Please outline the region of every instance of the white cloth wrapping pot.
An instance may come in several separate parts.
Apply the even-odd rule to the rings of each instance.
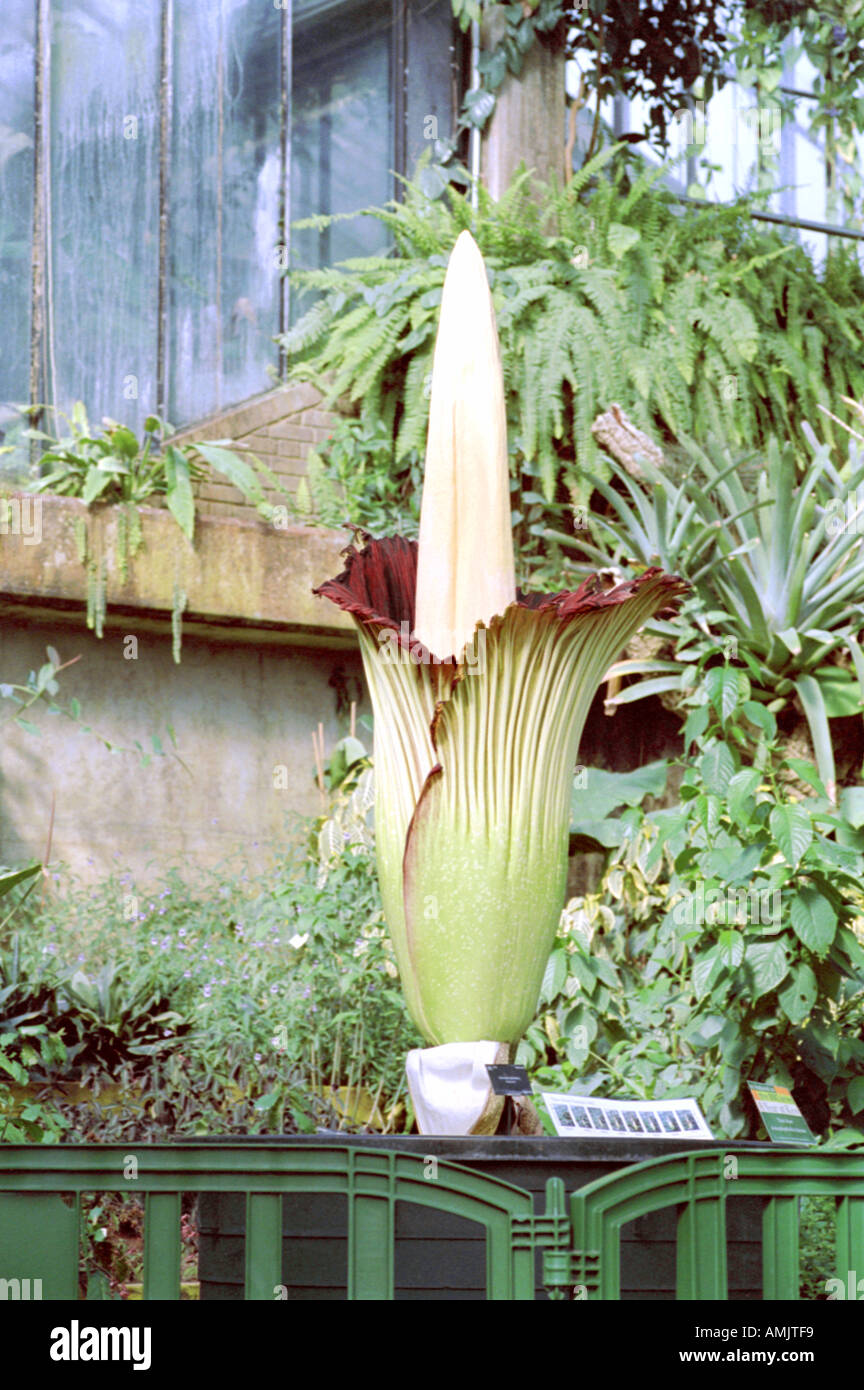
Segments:
[[[486,1065],[509,1062],[509,1045],[488,1041],[454,1043],[409,1051],[406,1060],[407,1079],[420,1134],[452,1136],[494,1132],[503,1106],[503,1099],[493,1095]]]

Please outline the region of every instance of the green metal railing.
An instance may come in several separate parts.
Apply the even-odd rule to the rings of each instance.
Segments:
[[[534,1244],[542,1242],[547,1222],[535,1216],[529,1192],[449,1161],[431,1164],[420,1156],[304,1142],[246,1146],[190,1143],[139,1148],[120,1145],[0,1145],[0,1278],[40,1280],[42,1298],[75,1299],[78,1290],[80,1194],[110,1191],[145,1197],[144,1299],[180,1298],[180,1195],[189,1192],[242,1192],[246,1195],[245,1298],[272,1301],[282,1282],[282,1195],[292,1193],[330,1193],[348,1197],[348,1298],[386,1300],[393,1297],[395,1202],[407,1202],[435,1208],[483,1225],[486,1235],[486,1297],[491,1300],[534,1299]],[[549,1232],[553,1241],[561,1240],[556,1228]]]
[[[676,1298],[684,1300],[727,1300],[726,1206],[730,1199],[755,1196],[765,1198],[762,1226],[762,1290],[765,1301],[799,1298],[799,1197],[806,1194],[835,1197],[836,1273],[845,1285],[849,1271],[864,1270],[864,1155],[772,1149],[762,1153],[751,1150],[698,1152],[655,1159],[619,1171],[573,1192],[570,1198],[571,1246],[568,1256],[553,1267],[547,1256],[546,1286],[557,1286],[561,1298],[572,1284],[581,1298],[611,1300],[620,1298],[620,1230],[628,1222],[670,1206],[678,1206]]]
[[[328,1193],[347,1198],[348,1299],[387,1300],[394,1297],[395,1203],[415,1203],[480,1223],[486,1234],[486,1297],[490,1300],[535,1299],[535,1256],[542,1254],[542,1280],[552,1299],[620,1299],[620,1239],[623,1225],[664,1208],[677,1207],[677,1298],[726,1300],[726,1205],[731,1197],[763,1197],[763,1298],[798,1298],[798,1198],[805,1193],[836,1198],[836,1272],[845,1285],[849,1271],[864,1270],[864,1156],[777,1149],[701,1151],[654,1159],[620,1170],[571,1193],[568,1204],[562,1178],[547,1181],[545,1214],[535,1214],[531,1193],[465,1166],[415,1155],[301,1141],[250,1146],[185,1143],[137,1148],[120,1145],[0,1145],[0,1285],[3,1297],[22,1297],[39,1280],[38,1298],[77,1299],[81,1194],[115,1191],[145,1197],[144,1299],[176,1300],[180,1295],[180,1196],[193,1191],[246,1194],[245,1298],[272,1301],[283,1284],[282,1196],[291,1193]]]

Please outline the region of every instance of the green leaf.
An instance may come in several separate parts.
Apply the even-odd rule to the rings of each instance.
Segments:
[[[854,829],[860,829],[864,824],[864,786],[842,788],[839,798],[840,807],[845,818]]]
[[[692,966],[692,980],[693,990],[698,1000],[704,997],[710,990],[725,967],[726,963],[723,958],[723,954],[719,947],[716,945],[694,958]]]
[[[100,469],[98,465],[90,465],[81,495],[85,504],[89,505],[112,483],[112,475]]]
[[[797,891],[789,907],[789,915],[794,930],[802,944],[819,957],[824,957],[834,939],[837,926],[837,915],[830,903],[813,885],[803,884]]]
[[[0,896],[4,895],[18,884],[31,878],[40,872],[42,865],[41,863],[22,869],[0,869]]]
[[[263,489],[254,469],[246,458],[242,458],[233,451],[203,442],[196,442],[192,447],[217,471],[223,474],[243,495],[249,502],[258,503],[264,500]]]
[[[727,789],[727,799],[729,811],[733,822],[740,823],[744,818],[744,809],[747,802],[751,799],[762,780],[762,774],[758,769],[746,768],[736,773],[730,778]]]
[[[776,737],[777,727],[775,716],[765,706],[756,701],[746,701],[742,706],[742,711],[750,722],[756,725],[770,742]]]
[[[823,797],[827,799],[827,790],[819,777],[815,766],[805,760],[791,757],[787,757],[785,761],[794,771],[800,780],[812,787]]]
[[[795,805],[779,805],[772,808],[769,818],[770,829],[786,862],[796,868],[803,855],[814,839],[810,815],[800,807]]]
[[[829,667],[826,674],[822,673],[824,668],[820,668],[814,673],[824,700],[825,711],[828,718],[850,717],[862,713],[862,695],[859,681],[839,667]]]
[[[706,1049],[717,1043],[726,1021],[723,1015],[707,1015],[692,1021],[685,1030],[686,1039],[690,1044],[698,1049]]]
[[[608,227],[607,242],[609,249],[616,260],[620,260],[625,253],[640,240],[641,234],[637,228],[616,222],[611,222]]]
[[[718,949],[722,960],[728,969],[737,969],[743,961],[745,948],[744,938],[740,932],[730,929],[722,930],[718,939]]]
[[[788,960],[785,946],[778,940],[768,942],[757,942],[747,947],[745,953],[745,964],[751,977],[754,1000],[758,999],[773,990],[781,983],[788,973]]]
[[[700,761],[700,772],[707,791],[719,797],[724,797],[735,771],[735,763],[731,752],[727,744],[718,741],[710,746]]]
[[[192,540],[194,531],[195,508],[187,459],[176,447],[170,445],[165,449],[166,477],[166,500],[168,507],[187,539]]]
[[[627,773],[617,773],[587,766],[575,777],[571,802],[571,831],[582,830],[587,823],[594,823],[609,816],[622,805],[635,806],[640,804],[647,795],[661,796],[665,788],[669,763],[664,758]]]
[[[853,1114],[857,1114],[864,1110],[864,1076],[856,1076],[848,1083],[847,1090],[847,1102]]]
[[[119,426],[111,433],[111,446],[123,457],[132,460],[136,458],[139,451],[138,440],[131,430],[124,426]]]
[[[563,948],[558,948],[553,951],[548,960],[544,974],[540,997],[542,1003],[551,1003],[561,992],[568,974],[568,954]]]
[[[468,121],[474,127],[479,129],[484,126],[494,110],[496,99],[492,92],[479,88],[471,89],[465,93],[464,102]]]
[[[711,668],[706,674],[705,683],[709,701],[724,724],[738,704],[748,685],[745,673],[734,668],[725,665]]]
[[[790,981],[783,990],[778,992],[778,1001],[785,1014],[793,1024],[801,1024],[809,1016],[818,995],[818,983],[814,973],[808,964],[802,962],[797,967]]]

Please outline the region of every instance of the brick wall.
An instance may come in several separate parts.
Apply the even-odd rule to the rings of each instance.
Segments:
[[[306,457],[311,447],[327,440],[339,417],[337,412],[320,410],[321,394],[309,384],[295,384],[274,389],[184,428],[177,436],[178,440],[232,440],[240,453],[252,452],[277,475],[282,485],[293,495],[305,470]],[[255,514],[240,492],[219,475],[197,488],[198,508],[201,514],[232,515],[247,519]],[[284,497],[267,487],[267,500],[284,504]]]

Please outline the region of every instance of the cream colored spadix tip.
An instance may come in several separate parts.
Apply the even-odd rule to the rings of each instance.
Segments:
[[[515,575],[511,526],[505,400],[495,316],[482,255],[471,233],[463,230],[455,243],[445,276],[433,365],[426,461],[420,526],[414,634],[437,657],[460,656],[479,622],[487,623],[515,600]]]

